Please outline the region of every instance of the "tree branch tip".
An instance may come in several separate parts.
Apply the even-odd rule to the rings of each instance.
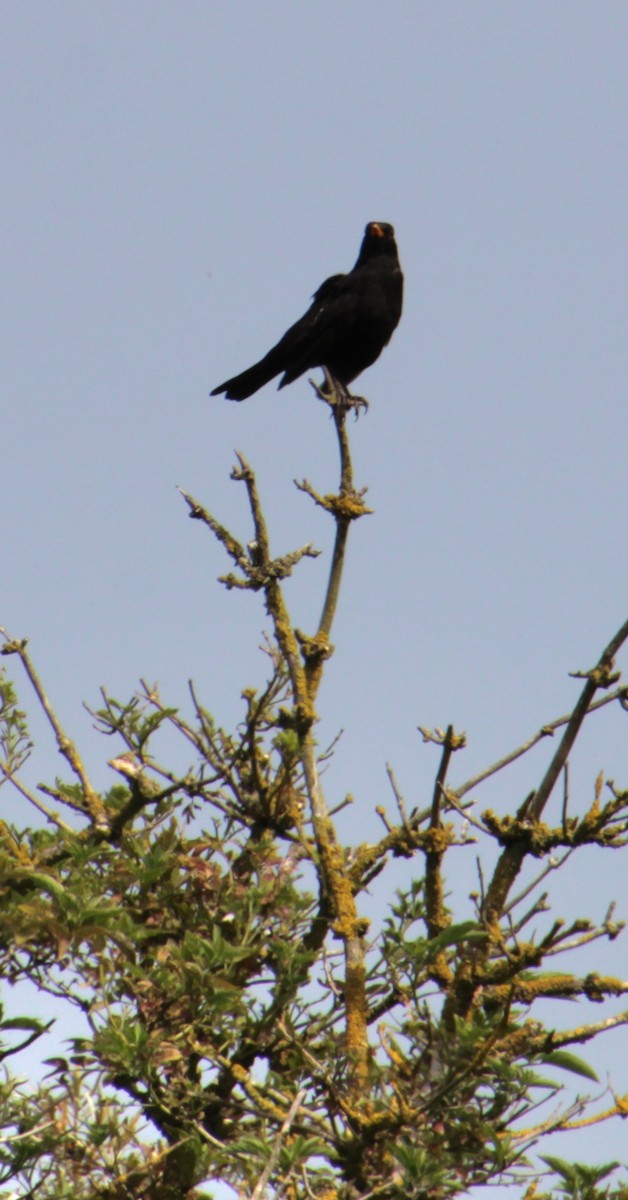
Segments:
[[[204,511],[201,505],[187,492],[181,487],[177,485],[177,489],[180,494],[188,506],[189,510],[189,517],[192,519],[202,519]]]
[[[295,478],[293,481],[294,484],[298,490],[317,497],[318,495],[313,488],[313,487],[307,479],[300,481]]]
[[[252,579],[240,579],[231,572],[227,575],[222,575],[217,577],[218,582],[222,584],[229,590],[237,589],[244,590],[260,590],[262,584]]]
[[[431,729],[427,727],[417,726],[417,730],[421,733],[422,737],[424,743],[431,743],[442,747],[446,747],[453,752],[467,747],[467,737],[466,732],[456,733],[453,726],[448,726],[446,731],[439,727],[435,727]]]
[[[392,833],[393,828],[389,821],[385,810],[382,806],[378,805],[375,807],[375,811],[384,825],[388,833]]]
[[[254,471],[243,454],[236,450],[234,452],[238,461],[239,466],[234,466],[231,471],[230,478],[236,481],[252,482],[255,478]]]
[[[7,656],[13,654],[23,655],[28,644],[28,640],[26,638],[20,639],[7,640],[0,650],[0,654]]]
[[[316,491],[306,478],[300,482],[294,478],[294,484],[299,491],[309,496],[316,504],[327,511],[331,511],[331,507],[326,497]]]

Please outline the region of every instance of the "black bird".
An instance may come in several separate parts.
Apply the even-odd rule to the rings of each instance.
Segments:
[[[346,395],[347,386],[366,368],[375,362],[390,339],[400,319],[402,309],[403,279],[392,225],[382,222],[372,222],[367,225],[357,261],[350,273],[331,276],[316,291],[309,309],[258,363],[212,390],[212,395],[225,393],[227,399],[239,401],[246,399],[276,376],[282,374],[279,389],[292,382],[309,369],[320,367],[325,368]]]

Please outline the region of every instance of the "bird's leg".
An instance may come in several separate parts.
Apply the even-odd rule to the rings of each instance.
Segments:
[[[346,412],[352,409],[355,413],[356,419],[359,414],[360,409],[368,410],[369,403],[365,398],[352,395],[344,384],[332,376],[327,367],[322,367],[325,377],[323,386],[319,385],[313,380],[309,380],[318,397],[332,408],[340,408]]]

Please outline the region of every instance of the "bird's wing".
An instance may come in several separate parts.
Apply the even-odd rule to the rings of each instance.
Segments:
[[[325,280],[314,293],[312,298],[315,304],[323,304],[335,298],[342,292],[345,282],[348,278],[347,274],[336,274]]]
[[[284,374],[279,387],[291,382],[309,368],[324,364],[328,351],[337,339],[342,327],[346,328],[352,324],[355,317],[355,308],[351,278],[348,274],[337,274],[325,280],[314,294],[310,308],[285,334],[276,348],[284,363]]]

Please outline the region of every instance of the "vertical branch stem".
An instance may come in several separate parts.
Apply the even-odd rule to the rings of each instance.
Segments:
[[[336,532],[332,563],[325,600],[319,626],[319,634],[328,639],[335,614],[340,590],[350,519],[337,516],[336,521]]]
[[[444,738],[441,758],[435,782],[431,808],[430,831],[431,844],[426,854],[425,891],[426,901],[426,924],[429,938],[436,937],[448,924],[444,903],[444,893],[441,866],[446,846],[441,828],[440,805],[445,780],[454,746],[454,726],[448,725]],[[447,974],[448,970],[444,956],[440,955],[437,960],[436,967],[441,974]]]
[[[336,523],[336,538],[319,628],[313,639],[299,639],[291,621],[280,581],[281,575],[271,557],[268,533],[253,471],[240,453],[232,477],[245,483],[255,531],[256,552],[268,613],[273,622],[275,637],[289,674],[294,706],[294,727],[299,739],[299,755],[303,770],[316,846],[321,894],[321,914],[345,946],[345,1001],[347,1057],[350,1065],[349,1092],[356,1102],[365,1095],[368,1065],[368,1046],[366,976],[363,938],[368,924],[358,916],[351,875],[346,870],[342,848],[338,845],[320,785],[315,745],[312,729],[316,719],[315,701],[329,649],[329,636],[337,607],[350,522],[368,511],[360,494],[355,492],[346,420],[350,405],[347,396],[339,394],[332,381],[332,398],[324,396],[331,409],[338,439],[340,458],[340,486],[338,495],[323,498],[307,488],[317,501],[332,514]],[[186,497],[193,516],[202,516],[240,568],[247,574],[247,565],[243,549],[233,537],[190,498]]]
[[[367,1078],[368,1048],[366,980],[363,937],[365,926],[358,915],[354,893],[320,788],[314,743],[310,727],[301,739],[301,756],[319,856],[323,888],[332,911],[335,932],[343,939],[345,957],[345,997],[347,1053],[351,1065],[350,1088],[355,1100],[363,1096]],[[314,642],[317,651],[306,658],[305,675],[307,705],[312,711],[320,684],[329,647],[329,638],[338,603],[350,522],[366,511],[361,497],[355,493],[352,463],[346,421],[348,409],[337,395],[330,406],[338,441],[340,460],[340,478],[338,494],[329,505],[336,524],[336,534],[327,588],[318,630]],[[299,699],[300,676],[295,693]]]
[[[368,512],[359,493],[355,491],[350,447],[346,424],[348,410],[345,404],[333,402],[330,406],[338,440],[340,460],[340,479],[338,495],[329,500],[326,506],[333,515],[336,525],[336,532],[332,559],[324,603],[315,642],[320,652],[311,658],[306,667],[307,680],[310,699],[314,703],[322,677],[325,653],[328,649],[331,630],[337,607],[346,553],[349,527],[352,521]]]
[[[336,535],[328,584],[318,632],[328,638],[336,611],[344,562],[348,531],[351,518],[337,509],[334,514],[336,522]],[[346,408],[339,404],[332,404],[331,411],[338,438],[340,458],[340,477],[339,498],[344,499],[353,494],[353,473],[349,441],[346,426]]]
[[[353,890],[320,789],[313,737],[309,729],[301,743],[301,756],[312,813],[316,840],[321,864],[323,884],[333,911],[335,932],[343,939],[345,958],[345,997],[347,1054],[351,1067],[350,1084],[353,1097],[358,1100],[363,1094],[367,1078],[368,1048],[366,981],[363,938],[364,924],[359,918]],[[313,706],[321,682],[330,634],[338,603],[350,522],[364,508],[360,499],[357,510],[350,448],[346,425],[347,407],[333,402],[330,406],[338,439],[340,459],[340,482],[338,495],[332,510],[336,524],[336,533],[331,566],[323,608],[315,641],[319,652],[307,661],[305,674],[308,704]]]

